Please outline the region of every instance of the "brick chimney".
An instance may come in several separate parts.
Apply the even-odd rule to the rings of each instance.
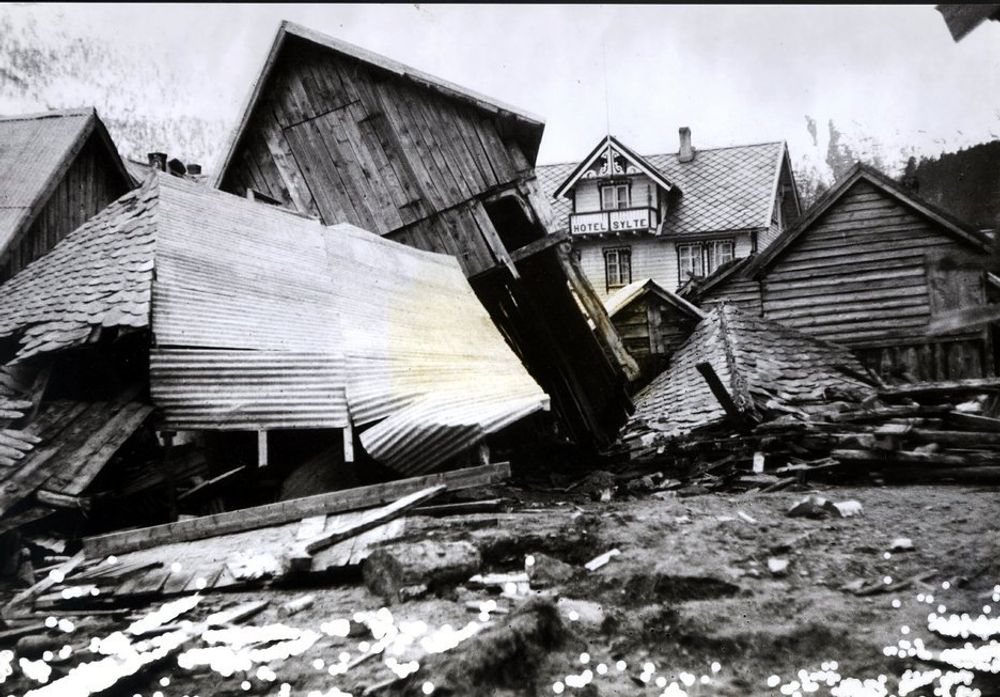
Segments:
[[[148,162],[150,166],[164,172],[167,170],[167,163],[168,155],[165,153],[157,152],[147,153]]]
[[[684,163],[692,161],[695,156],[691,138],[691,131],[689,127],[683,127],[679,128],[680,145],[677,158],[679,162]]]

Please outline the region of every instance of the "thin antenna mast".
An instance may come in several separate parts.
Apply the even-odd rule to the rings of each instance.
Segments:
[[[608,91],[608,81],[606,55],[606,39],[602,39],[602,46],[603,67],[604,87],[604,92],[606,112],[606,134],[610,136],[610,111]]]

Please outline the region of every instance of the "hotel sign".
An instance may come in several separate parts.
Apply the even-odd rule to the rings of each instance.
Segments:
[[[647,208],[627,209],[578,214],[571,215],[570,228],[572,234],[612,233],[639,230],[650,230],[653,226],[651,216],[652,210]]]

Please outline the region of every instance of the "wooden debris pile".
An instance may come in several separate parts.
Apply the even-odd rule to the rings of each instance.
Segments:
[[[710,314],[675,355],[671,366],[636,397],[637,412],[625,430],[615,455],[636,467],[657,468],[690,487],[777,490],[808,479],[880,479],[899,482],[933,481],[1000,482],[1000,378],[889,386],[868,374],[844,348],[813,339],[773,323],[751,317],[724,305]]]

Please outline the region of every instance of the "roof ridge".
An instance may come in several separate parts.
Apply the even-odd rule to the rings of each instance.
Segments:
[[[38,120],[49,118],[76,117],[88,117],[97,113],[95,107],[91,106],[57,110],[52,110],[26,114],[0,115],[0,122]]]
[[[770,145],[784,145],[786,141],[782,140],[743,144],[706,148],[695,148],[695,153],[714,152],[725,150],[760,147]],[[575,165],[581,161],[566,161],[542,164],[537,164],[535,168]],[[678,152],[672,151],[670,152],[665,152],[646,154],[639,153],[641,157],[646,158],[669,156],[676,156]]]

